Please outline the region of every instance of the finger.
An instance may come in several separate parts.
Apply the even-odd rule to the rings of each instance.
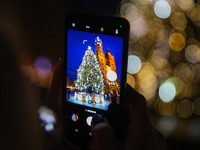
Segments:
[[[60,61],[56,67],[54,72],[52,81],[50,86],[46,94],[46,105],[52,109],[57,113],[60,114],[62,110],[62,98],[63,92],[62,94],[63,89],[62,91],[63,85],[63,60],[60,60]]]
[[[128,128],[126,145],[126,149],[149,149],[154,148],[154,138],[153,129],[151,123],[149,119],[148,111],[146,103],[146,99],[140,94],[128,85],[127,84],[126,93],[128,99],[129,109],[129,118],[130,120]]]
[[[92,133],[93,140],[94,142],[95,150],[116,150],[117,148],[117,144],[115,140],[115,135],[113,130],[111,126],[105,121],[106,122],[102,122],[95,125],[92,125],[91,129]]]

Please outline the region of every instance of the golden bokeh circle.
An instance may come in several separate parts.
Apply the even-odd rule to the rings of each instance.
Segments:
[[[194,109],[192,101],[188,100],[184,100],[180,102],[178,106],[177,111],[178,115],[182,118],[186,118],[190,117],[193,113]]]
[[[187,20],[186,16],[182,13],[181,12],[177,12],[173,14],[170,21],[171,21],[172,26],[176,29],[179,30],[184,30],[186,28],[187,24]]]
[[[169,41],[169,45],[171,48],[172,49],[176,51],[181,51],[185,46],[185,39],[183,35],[179,33],[174,33],[170,36]]]
[[[129,74],[127,74],[127,82],[133,89],[135,86],[135,80],[133,76]]]
[[[170,103],[165,103],[161,101],[160,101],[158,105],[158,110],[160,114],[165,116],[169,116],[175,113],[176,111],[176,103],[174,101],[168,102]]]

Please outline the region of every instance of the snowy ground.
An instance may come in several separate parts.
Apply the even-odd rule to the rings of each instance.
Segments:
[[[93,107],[99,109],[107,110],[108,108],[108,106],[110,102],[106,100],[104,100],[104,103],[101,103],[91,104],[87,102],[81,102],[81,100],[76,100],[74,96],[70,96],[70,98],[66,100],[69,102],[71,102],[77,104],[86,106],[91,107]]]

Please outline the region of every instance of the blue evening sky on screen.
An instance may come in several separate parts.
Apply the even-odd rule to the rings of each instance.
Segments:
[[[109,52],[115,57],[115,60],[119,81],[121,81],[121,64],[122,58],[123,42],[123,38],[105,35],[101,34],[86,32],[74,30],[69,29],[68,32],[68,38],[67,36],[68,41],[68,45],[67,50],[68,48],[67,56],[68,54],[67,65],[67,76],[72,79],[76,80],[77,78],[77,70],[81,64],[82,60],[86,50],[88,49],[88,47],[89,45],[95,54],[95,40],[98,35],[102,41],[103,45],[103,50],[106,56],[106,49],[109,48]],[[86,41],[83,43],[84,40],[88,40]]]

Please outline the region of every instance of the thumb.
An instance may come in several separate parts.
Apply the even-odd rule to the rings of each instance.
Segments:
[[[112,150],[110,149],[114,150],[117,149],[117,144],[115,140],[115,136],[114,131],[110,125],[109,125],[107,121],[98,123],[99,124],[94,125],[93,123],[95,118],[93,118],[92,122],[92,126],[91,128],[93,140],[94,142],[95,150]]]

